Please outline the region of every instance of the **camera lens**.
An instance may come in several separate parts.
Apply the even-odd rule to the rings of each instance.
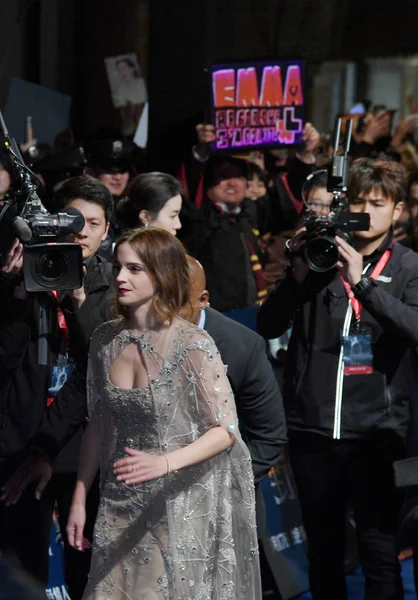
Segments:
[[[318,237],[310,240],[305,249],[305,258],[307,263],[311,270],[318,272],[325,272],[335,267],[335,266],[339,259],[339,252],[337,244],[333,238],[326,236],[322,237]]]
[[[47,243],[45,244],[33,244],[25,248],[23,266],[25,286],[27,291],[34,292],[53,290],[65,290],[78,289],[81,287],[83,274],[82,267],[82,251],[79,243]]]
[[[37,272],[39,276],[43,279],[48,281],[52,281],[58,279],[66,272],[67,268],[67,262],[63,254],[59,254],[50,252],[41,256],[37,265]]]

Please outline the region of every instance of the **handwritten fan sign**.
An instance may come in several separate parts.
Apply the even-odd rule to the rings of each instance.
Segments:
[[[276,148],[300,144],[302,140],[302,133],[305,117],[304,64],[301,60],[286,61],[237,63],[211,66],[211,83],[212,89],[211,102],[212,122],[215,126],[216,138],[213,146],[213,150],[234,151],[241,150],[245,151],[271,147]]]

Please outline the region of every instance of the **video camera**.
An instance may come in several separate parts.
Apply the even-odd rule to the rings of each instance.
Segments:
[[[13,186],[9,191],[4,205],[0,210],[0,265],[4,264],[16,238],[24,244],[23,263],[23,278],[26,290],[30,292],[57,290],[77,289],[82,286],[83,276],[83,263],[81,246],[76,243],[67,243],[58,241],[64,234],[80,232],[84,226],[84,218],[80,211],[70,208],[61,213],[51,214],[46,210],[37,194],[36,176],[24,163],[15,140],[9,136],[1,111],[0,112],[0,126],[4,139],[2,143],[10,156],[15,176]]]
[[[331,206],[331,212],[327,215],[317,215],[308,207],[304,214],[304,223],[307,233],[307,240],[304,250],[304,259],[312,271],[319,272],[326,272],[334,268],[339,260],[339,248],[334,236],[338,236],[349,241],[351,231],[367,231],[370,227],[370,215],[366,213],[354,213],[347,210],[348,201],[341,198],[341,194],[346,193],[348,186],[348,154],[350,146],[352,130],[352,121],[348,119],[343,148],[344,152],[341,156],[337,154],[340,146],[341,124],[341,118],[336,118],[334,132],[333,155],[327,170],[327,191],[333,193],[334,197]],[[314,172],[310,177],[315,176]]]

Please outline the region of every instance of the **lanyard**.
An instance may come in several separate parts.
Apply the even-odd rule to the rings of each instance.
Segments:
[[[357,321],[359,321],[362,308],[362,304],[360,302],[355,296],[352,290],[350,285],[341,276],[342,282],[344,286],[345,290],[350,302]],[[390,258],[391,254],[391,250],[389,249],[384,252],[375,267],[370,276],[373,279],[377,279],[384,269],[388,262]]]
[[[57,318],[58,324],[63,336],[65,349],[66,354],[68,354],[69,349],[68,328],[64,314],[62,311],[58,297],[57,291],[52,289],[52,293],[56,300],[57,304]]]

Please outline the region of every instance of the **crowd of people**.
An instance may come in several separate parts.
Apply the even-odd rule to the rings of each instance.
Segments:
[[[389,138],[386,112],[369,116],[354,136],[347,191],[338,199],[350,213],[370,214],[370,228],[349,233],[339,229],[332,238],[339,258],[327,269],[315,269],[306,259],[310,232],[306,230],[307,218],[323,224],[335,207],[335,194],[329,191],[327,165],[333,150],[311,123],[305,123],[302,147],[232,156],[212,154],[214,127],[198,124],[196,143],[174,173],[147,172],[124,137],[107,128],[90,137],[81,153],[70,146],[58,162],[36,162],[31,168],[39,174],[44,203],[52,213],[77,208],[85,219],[83,230],[63,237],[82,246],[83,284],[79,289],[28,293],[23,280],[24,245],[18,238],[5,254],[0,270],[0,547],[2,558],[16,560],[44,589],[48,581],[50,531],[53,512],[56,507],[64,545],[65,578],[71,600],[131,599],[262,600],[258,542],[265,528],[257,489],[262,478],[277,464],[287,441],[308,541],[310,590],[314,600],[347,599],[344,564],[347,512],[350,505],[355,520],[359,557],[366,580],[366,597],[371,600],[402,600],[403,592],[398,554],[403,497],[395,482],[395,472],[407,473],[409,491],[416,489],[412,462],[404,459],[416,453],[414,401],[417,392],[418,296],[418,163],[413,165],[410,121],[402,121]],[[8,149],[0,149],[0,208],[12,201],[18,181]],[[229,317],[256,306],[259,334]],[[288,339],[282,381],[277,339]],[[40,337],[48,339],[47,361],[39,361]],[[418,542],[410,520],[410,546]],[[416,503],[409,495],[408,516]]]

